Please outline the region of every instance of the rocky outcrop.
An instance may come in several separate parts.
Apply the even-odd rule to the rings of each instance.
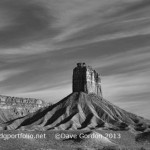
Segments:
[[[31,107],[29,106],[39,108],[44,106],[45,104],[45,102],[39,99],[29,98],[25,98],[13,97],[0,95],[0,104],[1,108],[5,108],[6,106],[6,108],[10,106],[26,107]]]
[[[77,67],[74,68],[73,73],[73,92],[84,92],[88,94],[90,93],[94,93],[98,95],[98,96],[102,96],[101,84],[101,80],[100,76],[92,67],[88,66],[84,63],[77,63]]]
[[[6,122],[16,118],[24,116],[30,113],[32,113],[45,106],[46,106],[46,103],[43,101],[39,99],[29,98],[25,98],[13,97],[0,95],[0,123]]]

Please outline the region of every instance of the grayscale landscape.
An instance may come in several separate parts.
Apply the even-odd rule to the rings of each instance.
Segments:
[[[0,2],[0,150],[101,150],[150,150],[150,63],[150,19],[149,15],[150,11],[150,0],[56,0],[2,0]]]
[[[43,101],[39,100],[32,99],[12,98],[12,104],[8,103],[10,98],[10,97],[3,96],[3,104],[5,101],[6,108],[1,110],[2,112],[0,117],[1,121],[0,128],[2,132],[1,137],[2,140],[1,145],[2,150],[9,149],[5,145],[7,140],[7,145],[10,144],[11,149],[23,148],[26,149],[53,149],[95,149],[131,149],[129,148],[138,149],[147,149],[150,144],[150,120],[144,118],[128,112],[111,103],[103,98],[101,86],[101,79],[99,74],[90,66],[88,66],[84,63],[77,63],[77,66],[73,70],[73,77],[72,82],[73,86],[72,93],[63,99],[58,102],[54,104],[46,105]],[[17,145],[13,142],[17,139],[9,136],[9,134],[15,134],[23,133],[28,134],[34,134],[35,137],[37,133],[40,135],[45,134],[45,138],[18,138],[17,141]],[[26,111],[26,114],[22,113],[18,113],[17,108],[21,107],[20,112],[24,112],[24,110],[28,108],[30,111]],[[12,111],[12,106],[15,108],[16,107],[15,111]],[[24,140],[25,147],[21,144]],[[9,118],[10,114],[13,116]],[[13,106],[14,102],[16,106]],[[32,110],[34,110],[33,112],[29,112]]]

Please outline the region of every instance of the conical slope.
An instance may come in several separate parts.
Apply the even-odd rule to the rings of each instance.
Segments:
[[[100,128],[109,128],[117,130],[128,129],[129,126],[135,128],[137,123],[142,122],[146,126],[146,122],[143,118],[127,112],[114,105],[100,97],[95,94],[87,94],[83,92],[74,92],[57,103],[51,106],[43,108],[36,112],[28,115],[25,117],[15,120],[10,123],[4,125],[3,128],[8,130],[13,129],[29,129],[48,130],[52,129],[67,130],[71,130],[82,129],[86,130]]]

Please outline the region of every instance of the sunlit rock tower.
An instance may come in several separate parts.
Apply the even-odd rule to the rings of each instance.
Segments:
[[[101,82],[100,76],[92,67],[88,66],[87,67],[85,63],[77,63],[77,68],[76,66],[73,70],[73,92],[84,92],[88,94],[90,93],[94,93],[97,94],[97,95],[102,97]]]

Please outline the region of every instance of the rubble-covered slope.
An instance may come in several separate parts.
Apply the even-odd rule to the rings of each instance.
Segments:
[[[43,108],[34,113],[28,115],[22,118],[17,119],[13,121],[2,126],[2,129],[8,129],[6,130],[17,129],[28,129],[49,130],[53,129],[60,130],[68,130],[85,129],[83,130],[96,129],[102,128],[104,129],[123,130],[127,130],[131,128],[135,129],[139,127],[139,129],[144,130],[144,128],[148,127],[148,121],[143,119],[143,118],[127,112],[124,110],[112,104],[106,100],[95,94],[88,94],[81,92],[74,92],[57,103],[51,106]]]

